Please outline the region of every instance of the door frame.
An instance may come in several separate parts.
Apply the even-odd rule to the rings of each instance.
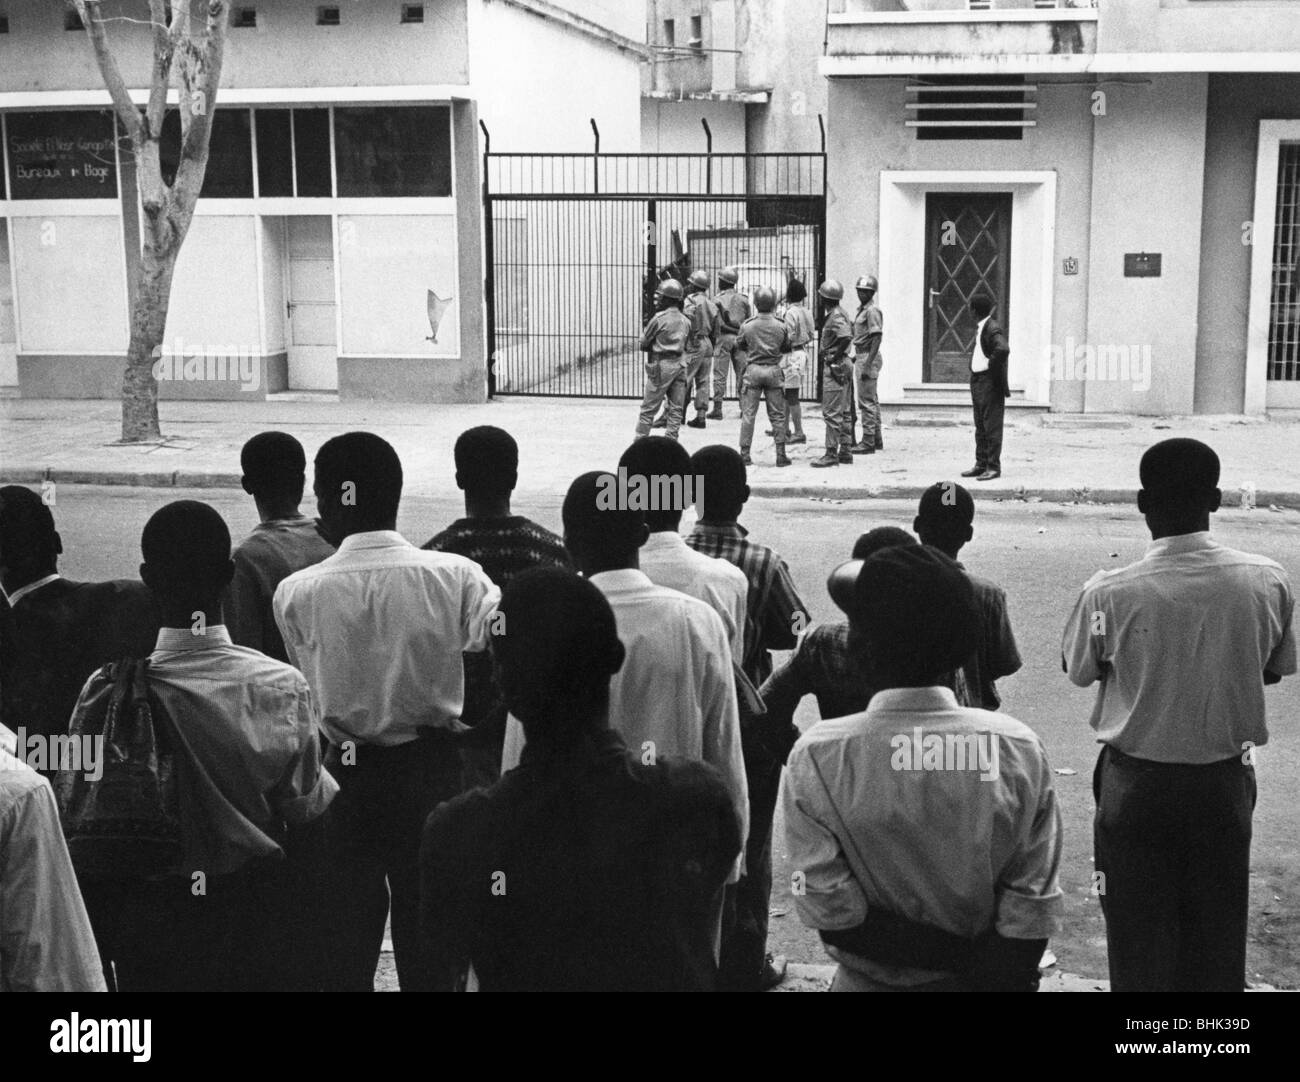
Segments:
[[[1300,408],[1300,382],[1270,381],[1266,378],[1272,290],[1273,254],[1276,226],[1277,177],[1281,143],[1300,142],[1300,120],[1261,120],[1259,126],[1252,222],[1253,226],[1249,289],[1243,413],[1262,415],[1270,408]]]
[[[299,213],[281,216],[283,248],[282,280],[285,308],[281,315],[283,321],[286,383],[287,391],[310,391],[323,394],[338,393],[338,358],[341,354],[341,309],[338,228],[337,215],[332,213]],[[290,359],[290,352],[293,345],[293,322],[291,313],[293,284],[293,264],[291,230],[291,219],[322,218],[329,222],[331,234],[330,248],[333,271],[334,322],[335,334],[335,388],[319,390],[295,387],[292,379]]]
[[[1012,357],[1010,379],[1013,390],[1024,389],[1024,401],[1045,406],[1050,403],[1056,215],[1056,171],[948,170],[916,170],[880,172],[879,249],[879,301],[886,320],[880,388],[882,399],[905,402],[908,386],[922,385],[924,329],[922,296],[928,284],[924,244],[916,245],[916,238],[925,234],[926,195],[930,192],[1010,192],[1012,199],[1012,223],[1009,294],[1017,303],[1007,302],[1011,317],[1008,329]],[[953,384],[933,384],[929,388],[952,388]]]

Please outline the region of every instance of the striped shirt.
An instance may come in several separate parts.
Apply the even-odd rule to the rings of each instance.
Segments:
[[[701,520],[686,540],[686,545],[705,555],[727,560],[744,572],[749,582],[743,668],[749,679],[759,686],[773,670],[769,651],[792,649],[796,644],[798,630],[810,623],[806,607],[798,595],[787,565],[777,553],[766,546],[747,540],[747,531],[737,523],[709,523]]]

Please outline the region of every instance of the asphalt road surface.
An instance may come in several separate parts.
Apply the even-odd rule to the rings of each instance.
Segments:
[[[1054,769],[1065,825],[1065,854],[1061,878],[1068,901],[1063,933],[1051,944],[1064,971],[1091,977],[1106,977],[1104,926],[1097,901],[1090,896],[1092,795],[1090,789],[1096,746],[1087,722],[1094,692],[1072,686],[1060,671],[1060,632],[1079,587],[1096,569],[1117,567],[1141,557],[1148,539],[1144,524],[1133,508],[979,503],[975,538],[962,555],[967,567],[1005,586],[1025,668],[1000,684],[1006,712],[1034,727],[1043,737]],[[1255,817],[1248,980],[1285,988],[1300,987],[1300,823],[1294,793],[1300,770],[1300,679],[1292,677],[1267,691],[1272,740],[1258,752],[1259,799]],[[252,501],[238,491],[63,487],[56,494],[55,515],[64,543],[63,573],[78,578],[135,577],[139,562],[138,535],[152,511],[171,499],[190,498],[209,501],[225,515],[237,539],[256,523]],[[856,536],[873,526],[891,524],[910,528],[914,507],[894,502],[754,499],[741,518],[753,537],[781,551],[813,616],[821,622],[839,618],[824,586],[828,570],[848,556]],[[1214,517],[1212,527],[1220,541],[1277,559],[1300,585],[1300,513],[1227,510]],[[788,889],[790,869],[777,819],[770,947],[795,961],[826,962],[817,937],[799,924]],[[407,501],[398,527],[418,545],[461,513],[458,498],[432,498]],[[560,500],[518,501],[516,510],[558,531]],[[817,721],[814,701],[806,701],[798,719],[804,727]]]

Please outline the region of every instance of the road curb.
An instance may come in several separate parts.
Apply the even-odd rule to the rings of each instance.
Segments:
[[[180,470],[164,471],[129,471],[17,466],[0,469],[0,484],[33,485],[48,481],[58,484],[165,488],[241,488],[241,474],[225,471]],[[1073,487],[988,486],[972,482],[964,485],[979,501],[1095,505],[1134,505],[1137,489]],[[766,499],[807,499],[817,501],[875,500],[918,500],[929,485],[819,485],[792,483],[766,484],[751,477],[751,496]],[[1300,492],[1261,490],[1256,493],[1256,508],[1266,512],[1271,505],[1284,509],[1300,510]],[[1240,507],[1240,492],[1225,491],[1222,506],[1230,508]],[[532,490],[520,485],[517,495],[539,495],[548,490]],[[555,495],[564,495],[561,489],[555,489]]]

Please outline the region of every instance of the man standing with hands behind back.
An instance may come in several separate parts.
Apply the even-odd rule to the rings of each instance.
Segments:
[[[1005,400],[1010,394],[1007,374],[1009,351],[1006,332],[1001,323],[992,317],[994,305],[992,298],[984,294],[977,294],[971,299],[970,308],[978,322],[976,340],[971,361],[971,390],[974,413],[976,444],[976,465],[960,474],[983,482],[1001,476],[1000,456],[1002,443]]]

